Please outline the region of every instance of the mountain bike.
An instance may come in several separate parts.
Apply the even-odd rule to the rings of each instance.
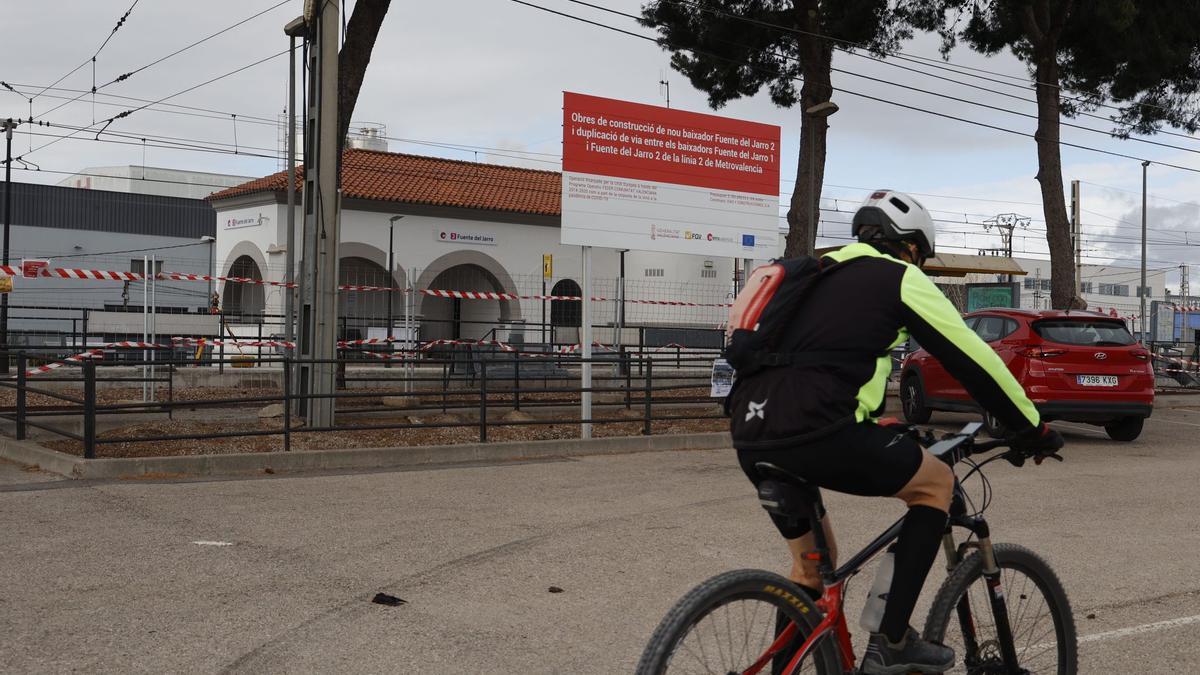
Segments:
[[[814,514],[822,513],[820,492],[801,478],[766,462],[755,466],[767,479],[759,484],[760,502],[768,511],[789,518],[809,520],[818,549],[805,555],[817,562],[826,591],[815,603],[795,582],[763,570],[732,570],[709,579],[686,594],[658,625],[637,667],[638,675],[700,673],[726,675],[763,673],[841,675],[855,673],[855,657],[843,607],[846,583],[899,537],[899,520],[840,567],[834,570],[823,528]],[[1044,560],[1029,549],[1013,544],[992,544],[989,526],[983,515],[991,501],[991,486],[981,469],[999,458],[1021,467],[1026,460],[1063,459],[1055,453],[1038,454],[1011,448],[977,463],[971,456],[1009,445],[1003,440],[976,442],[981,423],[973,423],[938,440],[931,433],[907,429],[934,455],[952,467],[964,462],[972,469],[956,482],[943,547],[949,572],[928,613],[922,637],[955,649],[957,664],[948,672],[974,675],[1073,674],[1077,673],[1077,633],[1069,601],[1056,574]],[[979,474],[984,493],[978,510],[961,485],[974,474]],[[955,529],[967,532],[961,542],[955,539]]]

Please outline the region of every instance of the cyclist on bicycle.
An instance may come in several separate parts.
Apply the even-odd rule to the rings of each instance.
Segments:
[[[908,507],[895,548],[893,578],[878,633],[870,634],[862,671],[874,675],[945,671],[954,665],[954,651],[921,639],[908,623],[946,527],[954,479],[950,468],[924,450],[913,438],[876,423],[884,408],[886,383],[892,370],[890,351],[912,336],[944,365],[978,403],[1012,431],[1016,443],[1031,449],[1062,447],[1062,436],[1042,423],[1039,413],[997,354],[965,324],[958,311],[920,268],[934,252],[935,226],[925,207],[909,195],[883,189],[872,193],[853,216],[852,232],[859,241],[823,256],[821,275],[774,346],[777,352],[834,354],[834,358],[802,359],[756,373],[730,393],[731,426],[740,464],[753,483],[761,482],[754,463],[768,461],[801,476],[818,487],[855,495],[900,498]],[[817,564],[802,555],[816,547],[807,520],[797,526],[772,515],[794,558],[790,576],[815,598],[822,594]],[[827,515],[823,521],[833,554],[837,554]]]

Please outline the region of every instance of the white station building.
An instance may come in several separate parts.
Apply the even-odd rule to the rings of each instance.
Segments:
[[[343,156],[341,236],[339,247],[339,284],[462,291],[491,291],[527,295],[581,296],[581,247],[560,243],[562,176],[557,172],[349,148]],[[652,325],[713,330],[720,326],[732,296],[735,260],[727,257],[594,249],[592,255],[594,294],[614,301],[594,303],[596,325],[617,325],[620,311],[618,284],[624,262],[626,326]],[[284,278],[287,243],[286,171],[213,193],[209,199],[217,213],[216,271],[218,275],[278,281]],[[526,341],[576,342],[580,303],[575,301],[449,299],[413,293],[393,294],[391,312],[397,328],[409,297],[420,326],[420,340],[501,337],[514,327],[525,324]],[[226,315],[250,317],[283,314],[284,298],[281,287],[230,282],[221,285],[222,308]],[[388,293],[343,291],[338,305],[348,336],[368,337],[366,329],[386,326]],[[295,218],[297,265],[304,219],[298,205]],[[393,237],[394,266],[388,275],[389,235]],[[552,325],[553,336],[537,335],[545,323]],[[599,329],[595,338],[604,341],[617,336]],[[641,299],[700,305],[637,303]],[[544,269],[544,256],[552,256],[552,269]],[[637,335],[625,333],[626,342],[637,343]],[[688,238],[704,238],[704,233],[688,231]]]

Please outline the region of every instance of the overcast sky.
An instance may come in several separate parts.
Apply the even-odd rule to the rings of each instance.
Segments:
[[[669,80],[672,107],[711,113],[704,95],[668,67],[668,55],[650,42],[543,12],[508,0],[393,1],[367,74],[354,119],[384,124],[395,139],[502,149],[506,151],[460,150],[392,140],[391,150],[557,169],[561,147],[562,90],[654,104],[664,104],[659,79]],[[831,120],[824,206],[850,211],[871,188],[888,187],[914,192],[943,219],[940,247],[999,245],[975,224],[996,213],[1014,212],[1033,217],[1030,228],[1015,240],[1015,249],[1040,257],[1046,252],[1033,139],[862,98],[857,93],[1030,134],[1035,120],[1006,112],[1035,113],[1034,104],[956,84],[945,77],[1032,99],[1032,91],[1018,86],[1027,72],[1011,54],[988,58],[961,49],[951,54],[952,64],[988,70],[990,81],[902,61],[881,62],[839,52],[835,57],[838,112]],[[282,56],[170,99],[174,103],[220,111],[203,118],[141,109],[107,128],[133,137],[100,136],[129,145],[94,141],[95,131],[39,148],[67,130],[34,126],[35,137],[18,132],[13,151],[47,171],[72,172],[88,166],[137,164],[257,176],[279,169],[278,159],[143,147],[140,137],[169,136],[256,154],[276,155],[281,150],[278,128],[252,118],[278,119],[286,103],[287,61]],[[94,86],[90,59],[132,0],[43,0],[6,6],[0,50],[0,78],[26,95],[0,90],[0,116],[29,117],[28,98],[84,62],[88,63],[57,86],[82,91]],[[278,0],[213,0],[205,3],[142,0],[96,58],[97,87],[276,4]],[[302,11],[302,0],[293,0],[177,56],[104,88],[100,92],[155,101],[277,53],[288,46],[281,26]],[[1138,161],[1064,147],[1064,179],[1082,179],[1086,250],[1096,263],[1115,258],[1136,263],[1142,169]],[[1200,261],[1199,173],[1150,166],[1149,269]],[[1063,141],[1200,170],[1197,139],[1159,134],[1151,139],[1183,149],[1113,139],[1103,134],[1063,128]],[[33,100],[34,118],[83,128],[143,103],[91,95],[50,112],[77,93],[51,89]],[[784,140],[782,202],[790,197],[800,130],[799,111],[778,109],[763,94],[730,103],[718,114],[781,125]],[[530,0],[535,4],[646,35],[652,34],[630,20],[561,0]],[[920,35],[903,47],[907,55],[937,58],[936,40]],[[14,180],[53,183],[65,176],[17,170]],[[637,14],[640,0],[594,0],[616,10]],[[1073,122],[1108,131],[1106,121],[1082,117]],[[846,237],[847,227],[829,223],[822,234]],[[888,63],[917,67],[933,76],[904,71]],[[964,101],[917,92],[916,87]],[[991,111],[963,101],[1001,107]]]

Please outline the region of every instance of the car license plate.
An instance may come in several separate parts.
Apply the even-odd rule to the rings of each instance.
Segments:
[[[1118,376],[1082,375],[1077,375],[1078,384],[1082,386],[1105,387],[1114,387],[1118,385]]]

